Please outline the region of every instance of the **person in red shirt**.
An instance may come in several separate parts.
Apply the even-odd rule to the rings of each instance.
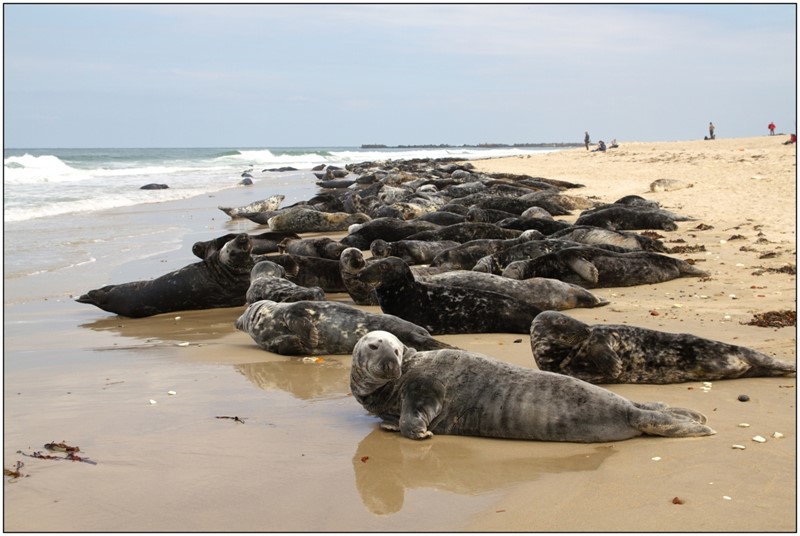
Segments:
[[[770,122],[768,126],[769,132],[770,130],[770,135],[774,135],[776,126],[774,123],[775,122]]]

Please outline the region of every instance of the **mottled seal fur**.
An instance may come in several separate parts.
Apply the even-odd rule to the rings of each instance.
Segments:
[[[463,435],[515,439],[590,443],[623,440],[646,434],[669,437],[692,437],[712,435],[714,430],[705,425],[706,419],[701,413],[683,408],[671,408],[662,403],[635,403],[603,388],[569,376],[520,367],[479,354],[455,349],[416,351],[387,331],[367,333],[354,347],[350,383],[354,398],[370,413],[382,418],[383,429],[398,431],[408,439],[424,439],[436,434]]]
[[[356,247],[361,250],[368,250],[372,242],[377,239],[381,239],[390,242],[404,239],[411,235],[423,231],[437,229],[441,226],[429,222],[413,220],[409,221],[393,218],[376,218],[369,222],[359,225],[358,229],[350,230],[348,234],[339,241],[347,247]]]
[[[251,253],[257,255],[278,252],[280,242],[288,238],[293,238],[300,239],[299,235],[292,233],[270,231],[250,236],[252,246]],[[230,233],[211,240],[195,242],[192,247],[193,254],[199,258],[204,259],[220,249],[228,242],[237,237],[239,233]]]
[[[518,237],[523,231],[508,229],[504,229],[496,225],[487,223],[466,223],[456,224],[439,228],[435,230],[424,231],[404,237],[409,240],[438,241],[454,241],[460,243],[464,243],[472,240],[481,239],[509,239]]]
[[[659,229],[669,231],[677,230],[676,218],[674,214],[669,214],[657,209],[650,209],[620,205],[583,212],[575,221],[575,225],[587,225],[618,230]]]
[[[515,279],[526,279],[532,277],[548,277],[579,285],[585,288],[622,287],[658,283],[681,277],[702,277],[710,275],[682,260],[653,252],[635,251],[620,253],[593,247],[573,247],[547,254],[532,260],[511,262],[504,270],[502,275]]]
[[[258,346],[268,351],[284,355],[350,354],[359,339],[369,331],[382,330],[392,333],[398,338],[415,347],[430,349],[450,348],[447,344],[436,340],[423,328],[391,315],[369,313],[343,303],[326,301],[302,301],[287,303],[277,303],[268,299],[252,303],[234,323],[238,330],[248,333]]]
[[[279,252],[289,254],[311,256],[334,260],[338,260],[343,250],[347,247],[336,240],[326,237],[311,237],[309,238],[289,238],[285,239],[279,243]]]
[[[326,292],[334,293],[347,291],[341,276],[339,268],[339,261],[303,255],[283,254],[257,257],[256,260],[269,260],[284,267],[287,279],[303,287],[320,287]]]
[[[476,271],[497,274],[502,274],[504,269],[513,262],[531,260],[553,252],[572,247],[582,247],[581,243],[564,240],[543,239],[545,240],[532,240],[498,251],[479,260],[472,269]],[[624,252],[629,250],[623,248],[603,244],[595,247],[616,251]]]
[[[277,302],[312,301],[322,301],[326,299],[324,291],[318,287],[305,288],[285,278],[286,273],[284,267],[271,261],[264,260],[255,264],[251,271],[250,285],[246,294],[247,304],[262,300],[269,300]]]
[[[415,277],[418,281],[446,286],[455,286],[496,292],[517,298],[533,304],[543,310],[562,310],[576,308],[590,308],[608,305],[608,301],[591,293],[582,287],[554,279],[542,278],[533,278],[522,280],[517,280],[492,274],[466,270],[456,270],[434,275]]]
[[[379,239],[372,242],[370,249],[374,258],[382,258],[393,256],[401,258],[409,265],[422,264],[430,264],[435,256],[445,250],[459,245],[459,242],[446,240],[442,241],[402,240],[392,242],[388,242]]]
[[[364,223],[372,219],[367,215],[362,213],[350,214],[346,212],[326,212],[300,207],[294,207],[269,218],[267,222],[272,231],[285,231],[298,233],[313,232],[327,232],[346,231],[351,224]]]
[[[368,263],[367,259],[365,259],[360,249],[353,247],[344,249],[340,257],[339,262],[341,278],[348,293],[356,305],[378,305],[378,300],[377,295],[373,286],[358,279],[357,275]],[[369,259],[369,262],[375,262],[373,259]]]
[[[528,333],[531,320],[542,311],[532,303],[496,292],[458,287],[449,287],[416,281],[414,276],[407,264],[397,257],[387,257],[363,268],[356,278],[375,287],[380,307],[384,313],[392,314],[426,328],[432,334],[504,332],[509,333]]]
[[[469,241],[443,251],[435,256],[429,265],[448,269],[472,269],[481,258],[509,247],[531,240],[535,240],[545,238],[540,232],[529,230],[512,239],[478,239]]]
[[[250,283],[250,272],[254,264],[251,254],[251,242],[247,234],[241,234],[203,260],[151,280],[130,282],[125,284],[109,285],[92,290],[76,299],[80,303],[91,304],[109,312],[128,317],[144,317],[172,311],[191,310],[240,306],[244,304]]]
[[[632,250],[641,250],[659,252],[666,252],[666,249],[662,242],[645,236],[630,232],[624,231],[619,231],[591,226],[580,225],[582,226],[573,226],[554,233],[548,236],[548,238],[566,240],[577,242],[589,245],[594,245],[605,244],[617,246]]]
[[[751,349],[686,334],[669,333],[628,325],[597,325],[591,326],[558,312],[546,311],[533,320],[530,332],[533,355],[539,369],[569,375],[593,383],[637,383],[660,384],[753,377],[783,376],[796,373],[796,364],[778,360]]]
[[[248,213],[256,213],[277,210],[285,198],[284,194],[277,194],[265,199],[257,201],[242,207],[217,207],[232,218],[243,217],[243,214]]]

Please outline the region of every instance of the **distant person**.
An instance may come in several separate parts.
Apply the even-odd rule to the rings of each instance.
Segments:
[[[587,130],[585,133],[584,143],[587,151],[588,149],[589,151],[590,140],[590,136]]]
[[[601,139],[598,143],[598,147],[597,148],[592,151],[594,152],[605,152],[606,150],[606,145],[604,141],[602,140]]]
[[[769,132],[770,130],[770,135],[775,135],[775,131],[776,125],[775,126],[774,122],[770,122],[768,126]]]
[[[715,138],[715,127],[713,123],[714,122],[709,122],[709,137],[708,139],[714,140]]]
[[[795,134],[794,133],[790,135],[790,139],[784,142],[784,145],[788,145],[795,144],[797,139]]]
[[[612,139],[612,140],[610,143],[609,148],[617,148],[619,147],[617,143],[616,139]]]

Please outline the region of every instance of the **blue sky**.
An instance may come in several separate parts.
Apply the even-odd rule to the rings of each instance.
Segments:
[[[440,143],[453,144],[582,141],[585,129],[596,139],[661,141],[703,138],[712,120],[720,137],[764,136],[771,120],[783,132],[796,132],[796,8],[795,4],[618,5],[247,5],[62,5],[5,4],[4,9],[4,147],[217,147],[356,146],[363,143],[406,144]]]

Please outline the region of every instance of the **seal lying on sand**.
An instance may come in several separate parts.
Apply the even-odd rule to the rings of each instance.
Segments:
[[[433,334],[476,333],[529,333],[530,322],[541,310],[529,302],[495,292],[461,287],[449,287],[416,281],[410,267],[398,257],[389,257],[365,266],[357,276],[359,280],[374,286],[382,312],[405,319],[423,327]]]
[[[285,231],[298,233],[311,232],[331,232],[347,230],[350,225],[366,222],[372,220],[368,215],[361,213],[351,214],[344,212],[326,212],[300,207],[295,207],[269,218],[268,225],[272,231]]]
[[[261,200],[242,207],[217,207],[232,218],[236,218],[243,217],[243,214],[248,213],[256,213],[277,210],[285,198],[284,194],[277,194],[265,199]]]
[[[266,299],[277,302],[314,301],[322,301],[326,300],[324,291],[318,287],[305,288],[285,278],[286,273],[284,267],[273,262],[264,260],[257,263],[251,270],[250,285],[246,295],[246,300],[249,304]]]
[[[694,276],[702,277],[710,275],[682,260],[652,252],[638,251],[619,253],[603,249],[590,247],[575,247],[556,251],[528,261],[518,261],[510,263],[503,272],[503,276],[515,279],[526,279],[532,277],[548,277],[575,284],[585,288],[620,287],[657,283],[671,280],[676,278]]]
[[[339,261],[335,260],[303,255],[283,254],[257,257],[255,261],[268,260],[280,265],[285,269],[287,279],[303,287],[320,287],[326,292],[334,293],[347,291],[341,276],[339,265]]]
[[[249,334],[258,345],[265,350],[283,355],[349,354],[362,336],[372,330],[384,330],[394,334],[399,339],[415,347],[430,349],[452,348],[451,346],[432,338],[428,331],[412,323],[390,315],[369,313],[343,303],[324,301],[303,301],[287,303],[277,303],[267,299],[251,304],[235,322],[236,328]]]
[[[520,299],[530,303],[544,310],[561,310],[582,307],[589,308],[607,305],[609,301],[596,296],[580,286],[567,283],[555,279],[541,278],[533,278],[522,280],[517,280],[492,274],[475,271],[463,270],[457,270],[426,276],[416,276],[418,281],[445,286],[454,286],[493,291]]]
[[[590,226],[573,226],[548,236],[548,238],[572,241],[590,245],[596,245],[605,244],[617,246],[632,250],[641,250],[659,252],[665,252],[667,251],[662,242],[645,236],[630,232],[614,230]]]
[[[430,264],[434,257],[446,249],[458,246],[461,243],[453,241],[431,241],[409,240],[401,240],[393,242],[388,242],[379,239],[371,242],[370,249],[373,256],[377,258],[382,258],[393,256],[401,258],[409,265],[418,264]]]
[[[780,376],[797,373],[795,364],[778,360],[750,349],[687,334],[673,334],[627,325],[600,325],[590,326],[561,313],[546,311],[533,320],[530,331],[533,356],[540,369],[570,375],[592,383],[638,383],[661,384],[695,381],[706,381],[747,377]]]
[[[333,260],[338,260],[342,252],[346,247],[337,241],[328,237],[312,237],[310,238],[288,238],[282,241],[278,245],[278,250],[282,253],[315,257]]]
[[[341,278],[348,293],[356,305],[378,305],[377,295],[373,286],[361,281],[357,277],[358,274],[368,263],[360,249],[353,247],[349,247],[344,250],[340,256],[339,263]],[[375,262],[371,258],[369,262]]]
[[[107,286],[90,291],[75,300],[81,303],[94,305],[106,311],[129,317],[144,317],[174,311],[243,306],[250,283],[250,272],[254,264],[251,255],[251,242],[247,234],[241,234],[225,244],[222,249],[212,254],[202,261],[187,266],[152,280],[139,281]]]
[[[382,427],[412,439],[424,439],[436,434],[465,435],[515,439],[580,442],[604,442],[628,439],[644,434],[671,437],[690,437],[711,435],[716,432],[704,424],[706,417],[692,410],[670,407],[661,403],[635,403],[598,386],[568,376],[519,367],[480,354],[453,349],[418,352],[384,330],[366,334],[354,347],[350,386],[355,399],[369,412],[383,419]]]
[[[251,254],[256,255],[279,252],[279,243],[288,238],[300,239],[300,236],[294,233],[276,232],[266,232],[256,235],[250,235],[250,239],[252,245]],[[230,233],[211,240],[195,242],[192,247],[193,254],[199,258],[204,259],[216,251],[220,249],[228,242],[239,235],[235,233]]]

